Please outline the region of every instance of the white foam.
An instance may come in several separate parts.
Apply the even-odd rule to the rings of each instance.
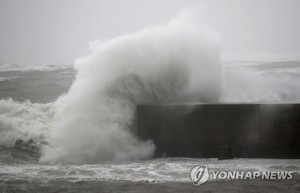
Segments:
[[[35,146],[40,147],[43,142],[45,137],[50,129],[51,122],[51,118],[54,112],[52,104],[34,104],[29,101],[26,101],[22,103],[10,99],[6,100],[0,100],[0,146],[14,147],[19,139],[26,143],[31,141],[32,145],[37,145]]]
[[[18,71],[51,71],[60,70],[72,67],[69,65],[36,65],[30,66],[17,64],[9,63],[3,63],[1,64],[0,65],[0,72]]]
[[[222,68],[220,64],[218,41],[214,33],[200,24],[191,12],[185,12],[165,26],[149,28],[135,34],[122,36],[94,47],[93,53],[88,57],[78,60],[75,66],[78,72],[75,81],[66,95],[59,98],[56,102],[56,117],[57,123],[48,140],[49,145],[45,147],[41,162],[60,163],[92,163],[110,160],[132,160],[150,158],[155,146],[149,141],[141,141],[133,134],[133,123],[135,115],[135,108],[137,104],[157,104],[173,102],[196,101],[215,101],[218,97],[221,86],[221,80]]]
[[[20,78],[18,77],[15,76],[11,77],[0,77],[0,82],[3,81],[8,81]]]
[[[242,159],[226,160],[220,161],[216,159],[203,159],[181,158],[168,158],[166,159],[161,159],[138,161],[123,163],[106,163],[91,165],[45,165],[39,164],[33,165],[29,164],[23,165],[4,165],[0,166],[0,180],[4,178],[6,179],[42,179],[46,181],[55,179],[75,182],[80,181],[120,181],[143,182],[149,182],[153,183],[162,182],[184,182],[191,183],[190,176],[190,172],[193,167],[200,165],[207,165],[210,171],[257,171],[261,172],[268,171],[291,171],[295,174],[300,174],[300,165],[299,160],[287,159],[289,160],[275,159]]]

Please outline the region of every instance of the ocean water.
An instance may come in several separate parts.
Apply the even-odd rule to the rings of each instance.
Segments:
[[[0,144],[0,191],[5,192],[189,192],[193,191],[232,192],[256,192],[281,192],[287,190],[292,193],[300,190],[299,180],[300,166],[300,160],[264,159],[239,159],[219,161],[215,159],[177,158],[167,158],[126,161],[107,161],[90,164],[83,163],[79,164],[40,163],[41,151],[40,147],[47,143],[41,131],[38,136],[29,133],[24,133],[13,126],[8,126],[4,119],[9,120],[12,116],[22,119],[28,118],[37,119],[49,119],[35,115],[27,115],[46,111],[50,111],[52,103],[61,95],[67,92],[75,77],[75,70],[71,67],[66,67],[62,69],[38,70],[33,69],[27,70],[8,70],[0,72],[0,91],[1,95],[0,110],[1,114],[0,125],[0,131],[1,135]],[[218,182],[209,180],[204,186],[197,187],[193,186],[190,177],[190,171],[194,166],[206,164],[212,170],[266,171],[294,171],[294,180],[280,181],[263,181],[259,180],[247,181],[235,180]],[[225,66],[225,75],[229,81],[233,77],[231,73],[250,69],[257,74],[264,74],[271,78],[279,76],[291,77],[295,80],[300,80],[300,62],[274,62],[246,65],[242,63]],[[45,125],[31,123],[32,128]],[[34,112],[37,108],[42,111]],[[21,129],[25,127],[21,124]]]
[[[6,99],[11,98],[17,101],[21,101],[29,100],[34,103],[47,103],[55,101],[60,95],[67,91],[73,81],[74,81],[75,73],[72,67],[66,66],[60,68],[56,67],[51,68],[51,66],[47,68],[42,69],[19,69],[13,65],[10,65],[10,69],[7,64],[5,69],[1,68],[2,64],[0,67],[0,99]]]
[[[5,192],[195,192],[199,191],[208,192],[299,192],[299,160],[245,159],[238,159],[223,161],[212,159],[170,158],[151,159],[156,146],[150,141],[143,141],[134,134],[135,107],[139,104],[209,103],[213,102],[240,103],[265,102],[298,103],[300,99],[300,61],[289,61],[253,62],[249,61],[225,63],[221,61],[219,40],[217,35],[188,13],[184,13],[166,25],[148,28],[134,34],[125,35],[94,46],[91,54],[76,61],[74,66],[48,66],[26,67],[10,64],[0,64],[0,191]],[[200,187],[193,186],[189,174],[193,166],[207,164],[211,170],[259,170],[292,171],[296,174],[292,180],[279,181],[257,180],[245,180],[209,181]]]

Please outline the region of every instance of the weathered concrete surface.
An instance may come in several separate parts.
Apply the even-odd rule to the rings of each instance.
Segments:
[[[156,147],[155,157],[167,156],[172,157],[217,157],[222,145],[230,145],[234,157],[246,157],[253,158],[257,157],[266,158],[300,158],[300,104],[199,104],[197,105],[141,105],[137,106],[137,135],[142,139],[152,139]]]

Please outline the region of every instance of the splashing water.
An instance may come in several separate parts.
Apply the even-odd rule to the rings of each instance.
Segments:
[[[151,104],[213,102],[294,102],[300,101],[299,67],[299,63],[291,64],[287,62],[283,65],[274,64],[267,66],[263,64],[246,67],[237,66],[222,66],[220,60],[220,49],[218,37],[208,28],[202,25],[191,12],[187,11],[166,25],[148,28],[135,34],[122,36],[95,46],[92,54],[77,61],[75,65],[77,72],[76,78],[68,92],[53,103],[42,104],[27,102],[23,103],[7,100],[0,100],[0,146],[13,147],[21,140],[38,148],[42,152],[40,163],[96,163],[106,161],[133,160],[150,158],[155,148],[151,141],[141,141],[135,135],[135,108],[137,104]]]
[[[135,34],[119,37],[108,42],[97,46],[92,54],[76,63],[77,76],[75,81],[66,95],[59,98],[55,105],[57,109],[56,115],[57,123],[48,141],[49,145],[45,147],[41,162],[61,162],[90,163],[109,160],[123,160],[142,159],[151,157],[155,146],[149,141],[141,141],[134,136],[133,123],[136,104],[155,104],[175,102],[216,100],[218,96],[222,71],[219,59],[219,50],[216,38],[204,26],[198,26],[196,22],[189,20],[190,16],[184,15],[165,26],[147,29]]]

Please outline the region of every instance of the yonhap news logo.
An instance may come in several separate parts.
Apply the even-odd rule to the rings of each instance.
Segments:
[[[191,171],[191,179],[194,185],[197,186],[198,186],[204,183],[208,180],[209,176],[209,174],[208,167],[205,165],[201,166],[198,166],[194,167]]]
[[[200,166],[196,166],[191,170],[190,174],[191,180],[194,186],[199,186],[203,184],[209,180],[209,179],[214,180],[253,180],[257,179],[268,180],[289,180],[293,179],[293,176],[294,172],[292,171],[211,171],[210,173],[208,166],[206,165],[198,165]]]

